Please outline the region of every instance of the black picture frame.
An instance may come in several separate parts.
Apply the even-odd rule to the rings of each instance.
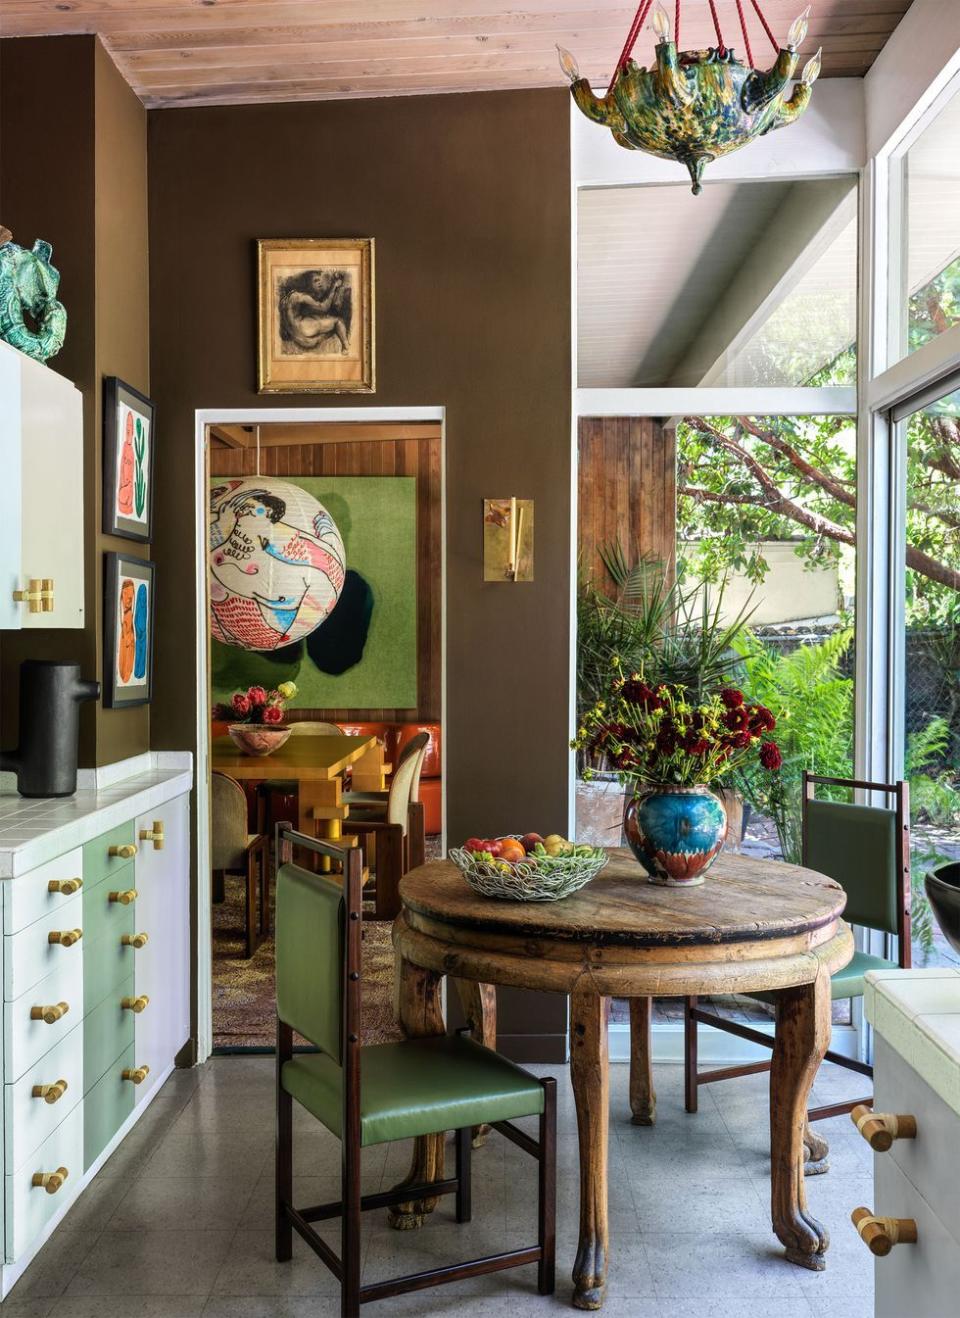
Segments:
[[[148,704],[152,701],[154,649],[153,642],[156,569],[152,561],[124,553],[110,552],[105,554],[103,706],[110,709],[129,708]],[[144,633],[142,677],[138,680],[139,657],[139,631]],[[147,587],[142,619],[138,617],[140,586]],[[121,597],[128,580],[133,587],[129,603]],[[121,614],[129,609],[131,637],[125,637],[127,622]],[[124,677],[124,670],[129,662],[131,675]],[[129,651],[130,643],[133,647],[132,660]]]
[[[106,534],[144,543],[151,542],[153,522],[154,459],[156,428],[156,407],[153,401],[115,375],[103,379],[103,423],[102,530]],[[144,457],[140,474],[145,483],[142,509],[137,507],[137,475],[141,466],[134,449],[135,435],[128,437],[120,432],[126,428],[125,417],[130,415],[144,419],[146,432]],[[118,486],[122,474],[126,474],[130,482],[130,509],[128,514],[122,509]],[[123,451],[125,443],[131,443],[130,460],[134,466],[132,472],[124,473]]]

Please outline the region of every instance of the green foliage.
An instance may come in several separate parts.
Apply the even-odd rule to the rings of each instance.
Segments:
[[[755,810],[773,819],[785,860],[799,864],[801,853],[801,793],[803,769],[829,776],[851,776],[853,759],[853,679],[842,675],[840,665],[852,641],[852,630],[842,628],[815,645],[802,646],[786,655],[748,632],[735,645],[741,657],[742,684],[752,699],[780,712],[775,738],[784,762],[778,775],[754,768],[742,774],[741,789]]]

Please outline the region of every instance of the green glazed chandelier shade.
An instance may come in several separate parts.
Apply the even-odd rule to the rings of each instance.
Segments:
[[[587,118],[610,129],[618,145],[682,163],[689,172],[694,194],[700,194],[704,165],[743,147],[756,138],[795,121],[810,103],[813,83],[819,71],[819,53],[807,64],[802,81],[791,85],[799,58],[793,43],[779,50],[772,67],[763,72],[739,61],[732,50],[724,46],[703,50],[679,52],[674,40],[665,39],[656,44],[654,65],[648,69],[629,58],[621,59],[606,95],[596,96],[587,79],[580,77],[573,57],[561,49],[561,65],[570,78],[573,99]],[[649,11],[649,4],[642,4],[638,13]],[[800,16],[801,32],[805,30],[805,16]],[[658,31],[663,27],[665,16],[659,20]]]

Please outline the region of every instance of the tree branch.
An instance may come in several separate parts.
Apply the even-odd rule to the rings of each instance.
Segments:
[[[743,429],[766,444],[789,461],[795,469],[838,501],[852,508],[856,506],[855,494],[848,489],[843,482],[838,481],[806,460],[794,447],[771,431],[759,427],[748,417],[739,416],[737,420]]]

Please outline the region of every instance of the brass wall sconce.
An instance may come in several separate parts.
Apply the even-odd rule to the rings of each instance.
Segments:
[[[533,547],[534,541],[534,500],[511,497],[484,500],[483,533],[483,581],[531,582],[534,578]]]

